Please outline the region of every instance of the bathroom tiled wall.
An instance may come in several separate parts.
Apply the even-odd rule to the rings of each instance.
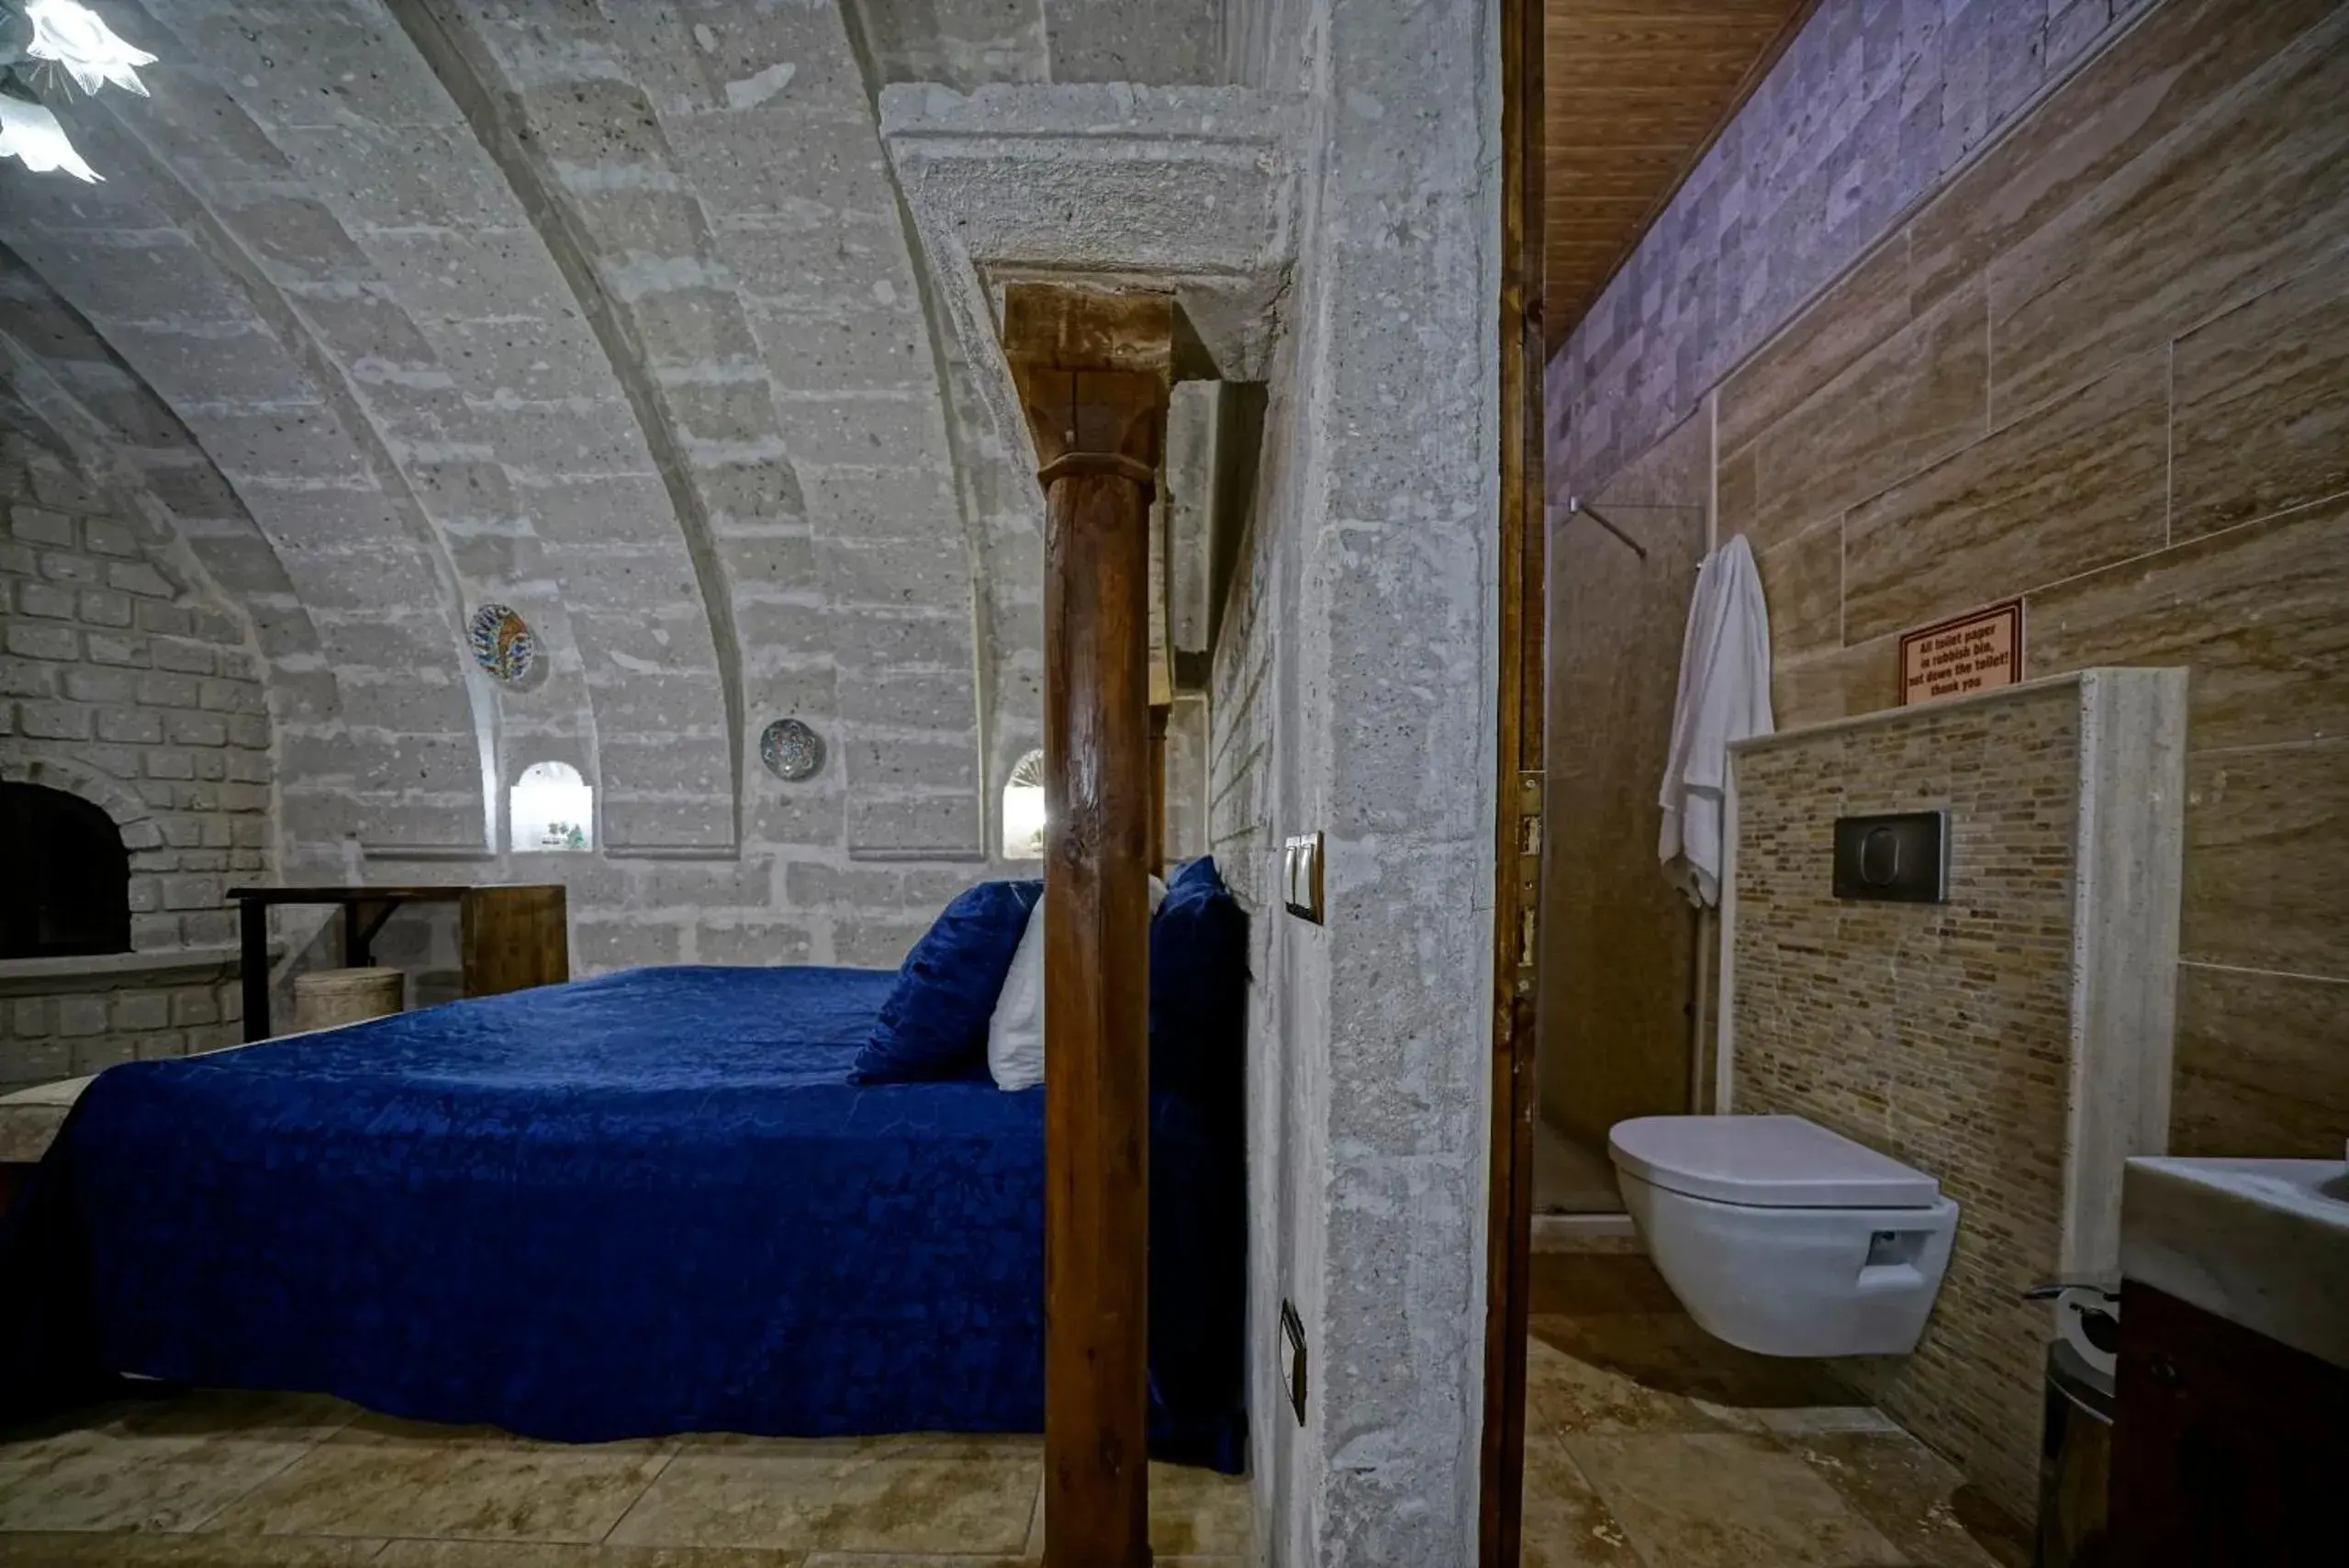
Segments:
[[[1988,602],[2024,598],[2030,677],[2110,665],[2184,666],[2192,676],[2173,1150],[2192,1155],[2337,1158],[2349,1116],[2349,6],[2341,0],[2160,0],[1995,143],[1906,215],[1818,303],[1718,384],[1712,396],[1717,535],[1747,534],[1758,554],[1772,622],[1776,718],[1782,728],[1895,707],[1899,633]]]
[[[2185,665],[2193,670],[2184,944],[2173,1146],[2185,1154],[2337,1156],[2349,1099],[2349,8],[2333,0],[2166,0],[1954,181],[1718,393],[1720,530],[1752,537],[1769,598],[1782,726],[1892,706],[1899,633],[2010,595],[2025,597],[2031,677],[2099,665]]]
[[[1802,1114],[1931,1173],[1963,1209],[1953,1257],[1925,1338],[1913,1357],[1853,1360],[1841,1368],[1869,1395],[2022,1519],[2033,1515],[2046,1309],[2020,1301],[2030,1285],[2056,1276],[2062,1241],[2072,998],[2073,869],[2080,775],[2080,689],[2066,682],[1998,700],[1918,709],[1873,724],[1790,737],[1739,756],[1732,1007],[1735,1111]],[[1837,815],[1941,808],[1950,811],[1952,870],[1949,902],[1940,904],[1841,902],[1831,896],[1829,852]]]

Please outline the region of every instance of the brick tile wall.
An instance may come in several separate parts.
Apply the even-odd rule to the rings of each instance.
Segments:
[[[2066,684],[1999,701],[1902,712],[1877,724],[1792,738],[1739,756],[1733,995],[1735,1111],[1801,1114],[1932,1174],[1963,1211],[1952,1261],[1922,1343],[1913,1357],[1856,1360],[1842,1368],[1874,1400],[2022,1518],[2034,1513],[2045,1309],[2020,1302],[2021,1291],[2055,1274],[2061,1240],[2070,1026],[2073,877],[2079,772],[2079,693]],[[1840,902],[1830,892],[1831,827],[1837,815],[1936,809],[1951,812],[1951,899],[1940,905]]]

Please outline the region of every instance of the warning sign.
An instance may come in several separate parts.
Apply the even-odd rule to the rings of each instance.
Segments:
[[[1902,635],[1899,647],[1902,676],[1902,703],[1909,704],[2010,685],[2019,681],[2024,652],[2023,604],[2019,598]]]

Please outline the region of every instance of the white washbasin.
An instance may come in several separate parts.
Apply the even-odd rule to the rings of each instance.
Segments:
[[[2349,1163],[2332,1160],[2141,1158],[2128,1160],[2124,1177],[2120,1260],[2122,1275],[2341,1367],[2349,1368]]]

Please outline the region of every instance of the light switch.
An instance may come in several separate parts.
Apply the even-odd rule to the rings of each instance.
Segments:
[[[1284,848],[1283,898],[1286,908],[1292,915],[1317,924],[1324,924],[1323,834],[1319,832],[1287,838]]]

